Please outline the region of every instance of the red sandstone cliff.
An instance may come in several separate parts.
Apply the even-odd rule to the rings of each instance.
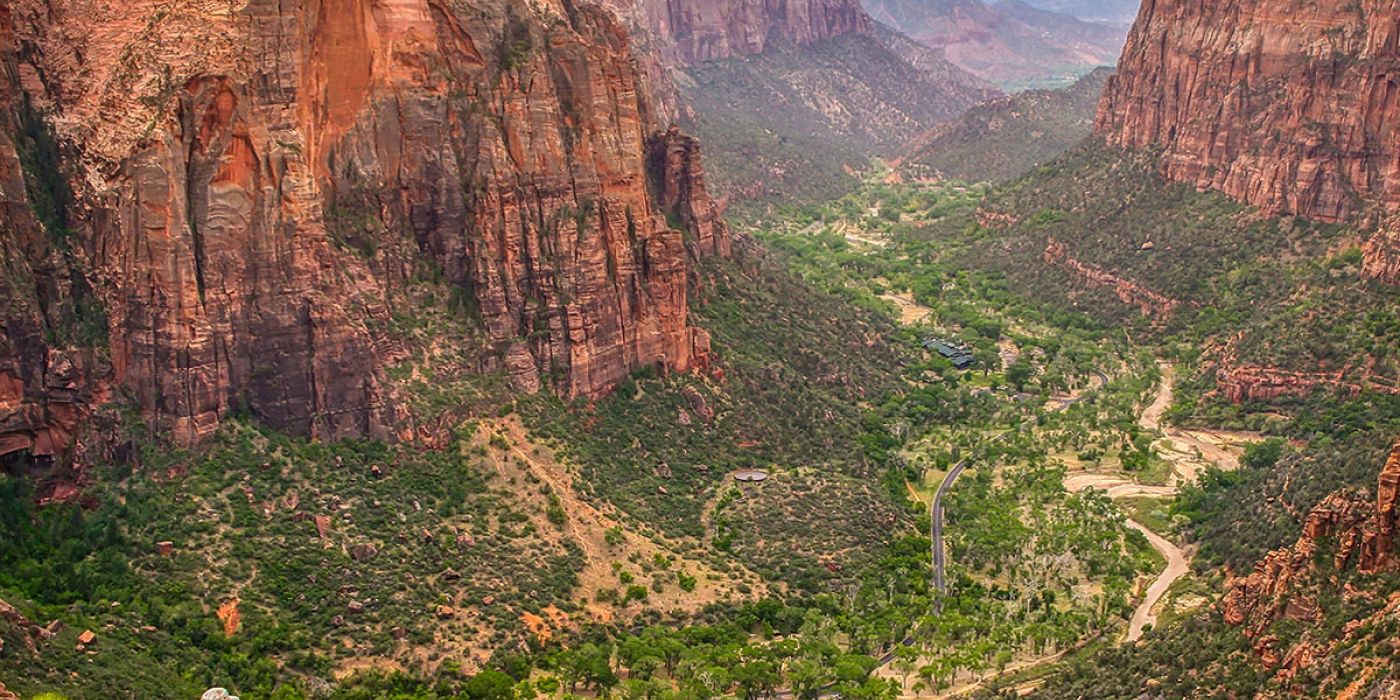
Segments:
[[[26,179],[24,162],[37,171],[52,144],[38,143],[26,132],[34,117],[24,110],[15,70],[18,47],[9,6],[0,4],[0,131],[8,137],[0,138],[0,392],[0,455],[24,449],[37,456],[55,455],[71,440],[83,407],[95,392],[101,392],[109,371],[98,352],[58,342],[54,328],[74,323],[70,312],[78,303],[76,296],[90,302],[91,292],[73,277],[81,262],[60,247],[39,219],[29,189],[48,200],[42,203],[50,211],[63,208],[65,195],[51,191],[42,177]],[[61,223],[57,214],[52,214],[55,223]]]
[[[241,7],[204,0],[113,2],[15,0],[2,16],[8,93],[22,90],[63,145],[65,174],[76,195],[67,222],[84,277],[106,311],[111,374],[147,414],[185,443],[205,437],[230,411],[245,410],[277,427],[315,436],[389,435],[404,415],[383,380],[394,338],[385,337],[385,297],[428,265],[473,296],[490,339],[486,363],[506,368],[526,391],[547,383],[570,396],[598,396],[639,365],[661,363],[684,371],[706,350],[703,334],[686,324],[686,235],[667,226],[658,198],[690,228],[699,253],[726,253],[729,235],[705,191],[693,145],[677,134],[649,142],[656,122],[625,33],[605,10],[559,1],[485,0],[470,7],[430,0],[361,0],[334,4],[256,0]],[[0,350],[0,426],[7,452],[34,442],[33,413],[56,410],[54,382],[80,393],[82,368],[62,359],[68,349],[44,340],[32,307],[8,312]],[[32,242],[44,238],[16,193],[17,163],[0,150],[6,235]]]
[[[1115,75],[1110,81],[1100,106],[1096,132],[1122,147],[1162,147],[1164,173],[1172,179],[1218,190],[1272,212],[1293,213],[1332,223],[1363,216],[1381,229],[1367,247],[1366,274],[1391,283],[1400,281],[1400,236],[1393,216],[1400,211],[1400,7],[1390,0],[1315,2],[1308,0],[1145,0]]]

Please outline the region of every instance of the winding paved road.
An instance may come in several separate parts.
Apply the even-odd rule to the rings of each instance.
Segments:
[[[944,495],[968,465],[969,459],[962,459],[951,468],[940,484],[930,505],[931,529],[931,542],[935,589],[939,595],[936,600],[937,612],[942,612],[942,597],[946,592],[946,557],[943,539],[943,509],[942,500]],[[1059,406],[1050,410],[1064,410],[1084,399],[1085,392],[1066,397],[1051,399]],[[1100,371],[1094,371],[1089,390],[1101,389],[1108,384],[1108,376]],[[1008,429],[992,438],[993,443],[1005,438],[1012,430]],[[1029,419],[1018,428],[1023,431],[1033,422]]]
[[[939,595],[936,605],[940,614],[942,605],[941,596],[946,593],[945,570],[945,551],[943,543],[943,513],[942,498],[947,490],[968,465],[968,459],[963,459],[953,466],[938,487],[931,505],[931,536],[932,558],[934,569],[934,580],[935,588]]]

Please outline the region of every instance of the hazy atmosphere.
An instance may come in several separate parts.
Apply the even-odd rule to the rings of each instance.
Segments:
[[[1082,700],[1275,699],[1400,700],[1400,3],[1389,0],[642,0],[0,0],[0,700]]]

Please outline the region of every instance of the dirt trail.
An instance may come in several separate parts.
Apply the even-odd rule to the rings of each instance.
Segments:
[[[1221,431],[1187,431],[1162,424],[1162,417],[1173,401],[1174,389],[1174,368],[1166,362],[1159,362],[1162,377],[1153,400],[1144,410],[1139,419],[1139,425],[1145,429],[1164,434],[1154,443],[1159,452],[1173,467],[1170,486],[1150,486],[1138,484],[1120,475],[1081,472],[1065,476],[1065,487],[1073,493],[1092,487],[1105,491],[1110,498],[1141,496],[1171,497],[1184,484],[1194,482],[1204,469],[1212,465],[1229,471],[1239,466],[1238,454],[1231,450],[1259,437],[1252,434]],[[1172,584],[1189,571],[1189,557],[1175,544],[1137,522],[1128,519],[1126,525],[1144,534],[1153,548],[1167,559],[1167,567],[1149,586],[1142,602],[1135,610],[1124,641],[1134,642],[1140,639],[1146,625],[1156,623],[1155,608]]]
[[[1155,624],[1156,616],[1153,610],[1173,583],[1189,571],[1189,558],[1180,547],[1135,521],[1127,520],[1126,525],[1144,534],[1153,548],[1167,560],[1167,567],[1150,585],[1142,602],[1134,611],[1124,641],[1134,642],[1140,639],[1147,624]],[[1091,487],[1105,491],[1111,499],[1137,496],[1154,496],[1165,497],[1175,495],[1177,486],[1148,486],[1136,484],[1122,477],[1108,474],[1078,473],[1065,477],[1065,487],[1072,492],[1079,492]]]
[[[1147,624],[1155,624],[1157,618],[1154,609],[1173,583],[1189,571],[1189,559],[1179,547],[1135,521],[1129,519],[1126,524],[1144,535],[1155,549],[1167,558],[1167,567],[1148,588],[1143,601],[1134,611],[1124,641],[1135,642],[1140,639]]]
[[[839,222],[832,229],[839,233],[850,243],[873,248],[885,248],[890,242],[883,238],[877,238],[869,236],[864,230],[844,222]]]
[[[1164,435],[1154,443],[1163,457],[1173,464],[1173,483],[1177,485],[1195,481],[1201,472],[1213,465],[1225,470],[1233,470],[1239,467],[1239,453],[1243,445],[1262,439],[1256,433],[1225,431],[1187,430],[1162,425],[1162,417],[1173,401],[1174,383],[1174,367],[1167,362],[1158,362],[1163,376],[1153,400],[1140,416],[1139,425],[1147,430],[1160,432]]]
[[[549,450],[532,441],[523,425],[512,419],[483,422],[487,430],[477,437],[479,445],[489,445],[488,434],[495,431],[507,439],[509,459],[493,461],[503,478],[520,477],[527,471],[549,487],[549,491],[557,497],[565,515],[562,529],[584,552],[584,566],[579,572],[580,593],[584,600],[591,600],[598,590],[617,586],[616,576],[611,566],[613,561],[625,559],[630,552],[640,554],[641,561],[651,561],[657,554],[676,556],[676,567],[686,570],[697,578],[698,584],[694,591],[686,592],[672,586],[651,595],[650,604],[660,609],[698,610],[707,604],[726,599],[744,599],[765,594],[767,588],[755,574],[743,568],[722,574],[700,560],[680,554],[675,547],[656,541],[626,527],[611,513],[582,498],[564,464]],[[531,494],[537,508],[541,513],[547,503],[544,496],[533,490],[522,490]],[[615,528],[622,534],[622,541],[616,544],[608,543],[608,531]],[[756,592],[748,595],[739,594],[735,588],[737,583],[747,583]],[[547,532],[554,526],[545,520],[537,523],[541,531]],[[597,606],[590,604],[589,609],[597,615]]]
[[[1043,408],[1052,411],[1064,410],[1077,403],[1084,397],[1086,393],[1104,388],[1108,382],[1108,376],[1100,371],[1094,371],[1091,375],[1089,385],[1076,389],[1066,394],[1054,395],[1049,398]]]

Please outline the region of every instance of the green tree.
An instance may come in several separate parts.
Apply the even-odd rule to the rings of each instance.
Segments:
[[[515,700],[515,680],[505,673],[492,669],[485,669],[473,676],[464,684],[463,689],[466,695],[473,700]]]

